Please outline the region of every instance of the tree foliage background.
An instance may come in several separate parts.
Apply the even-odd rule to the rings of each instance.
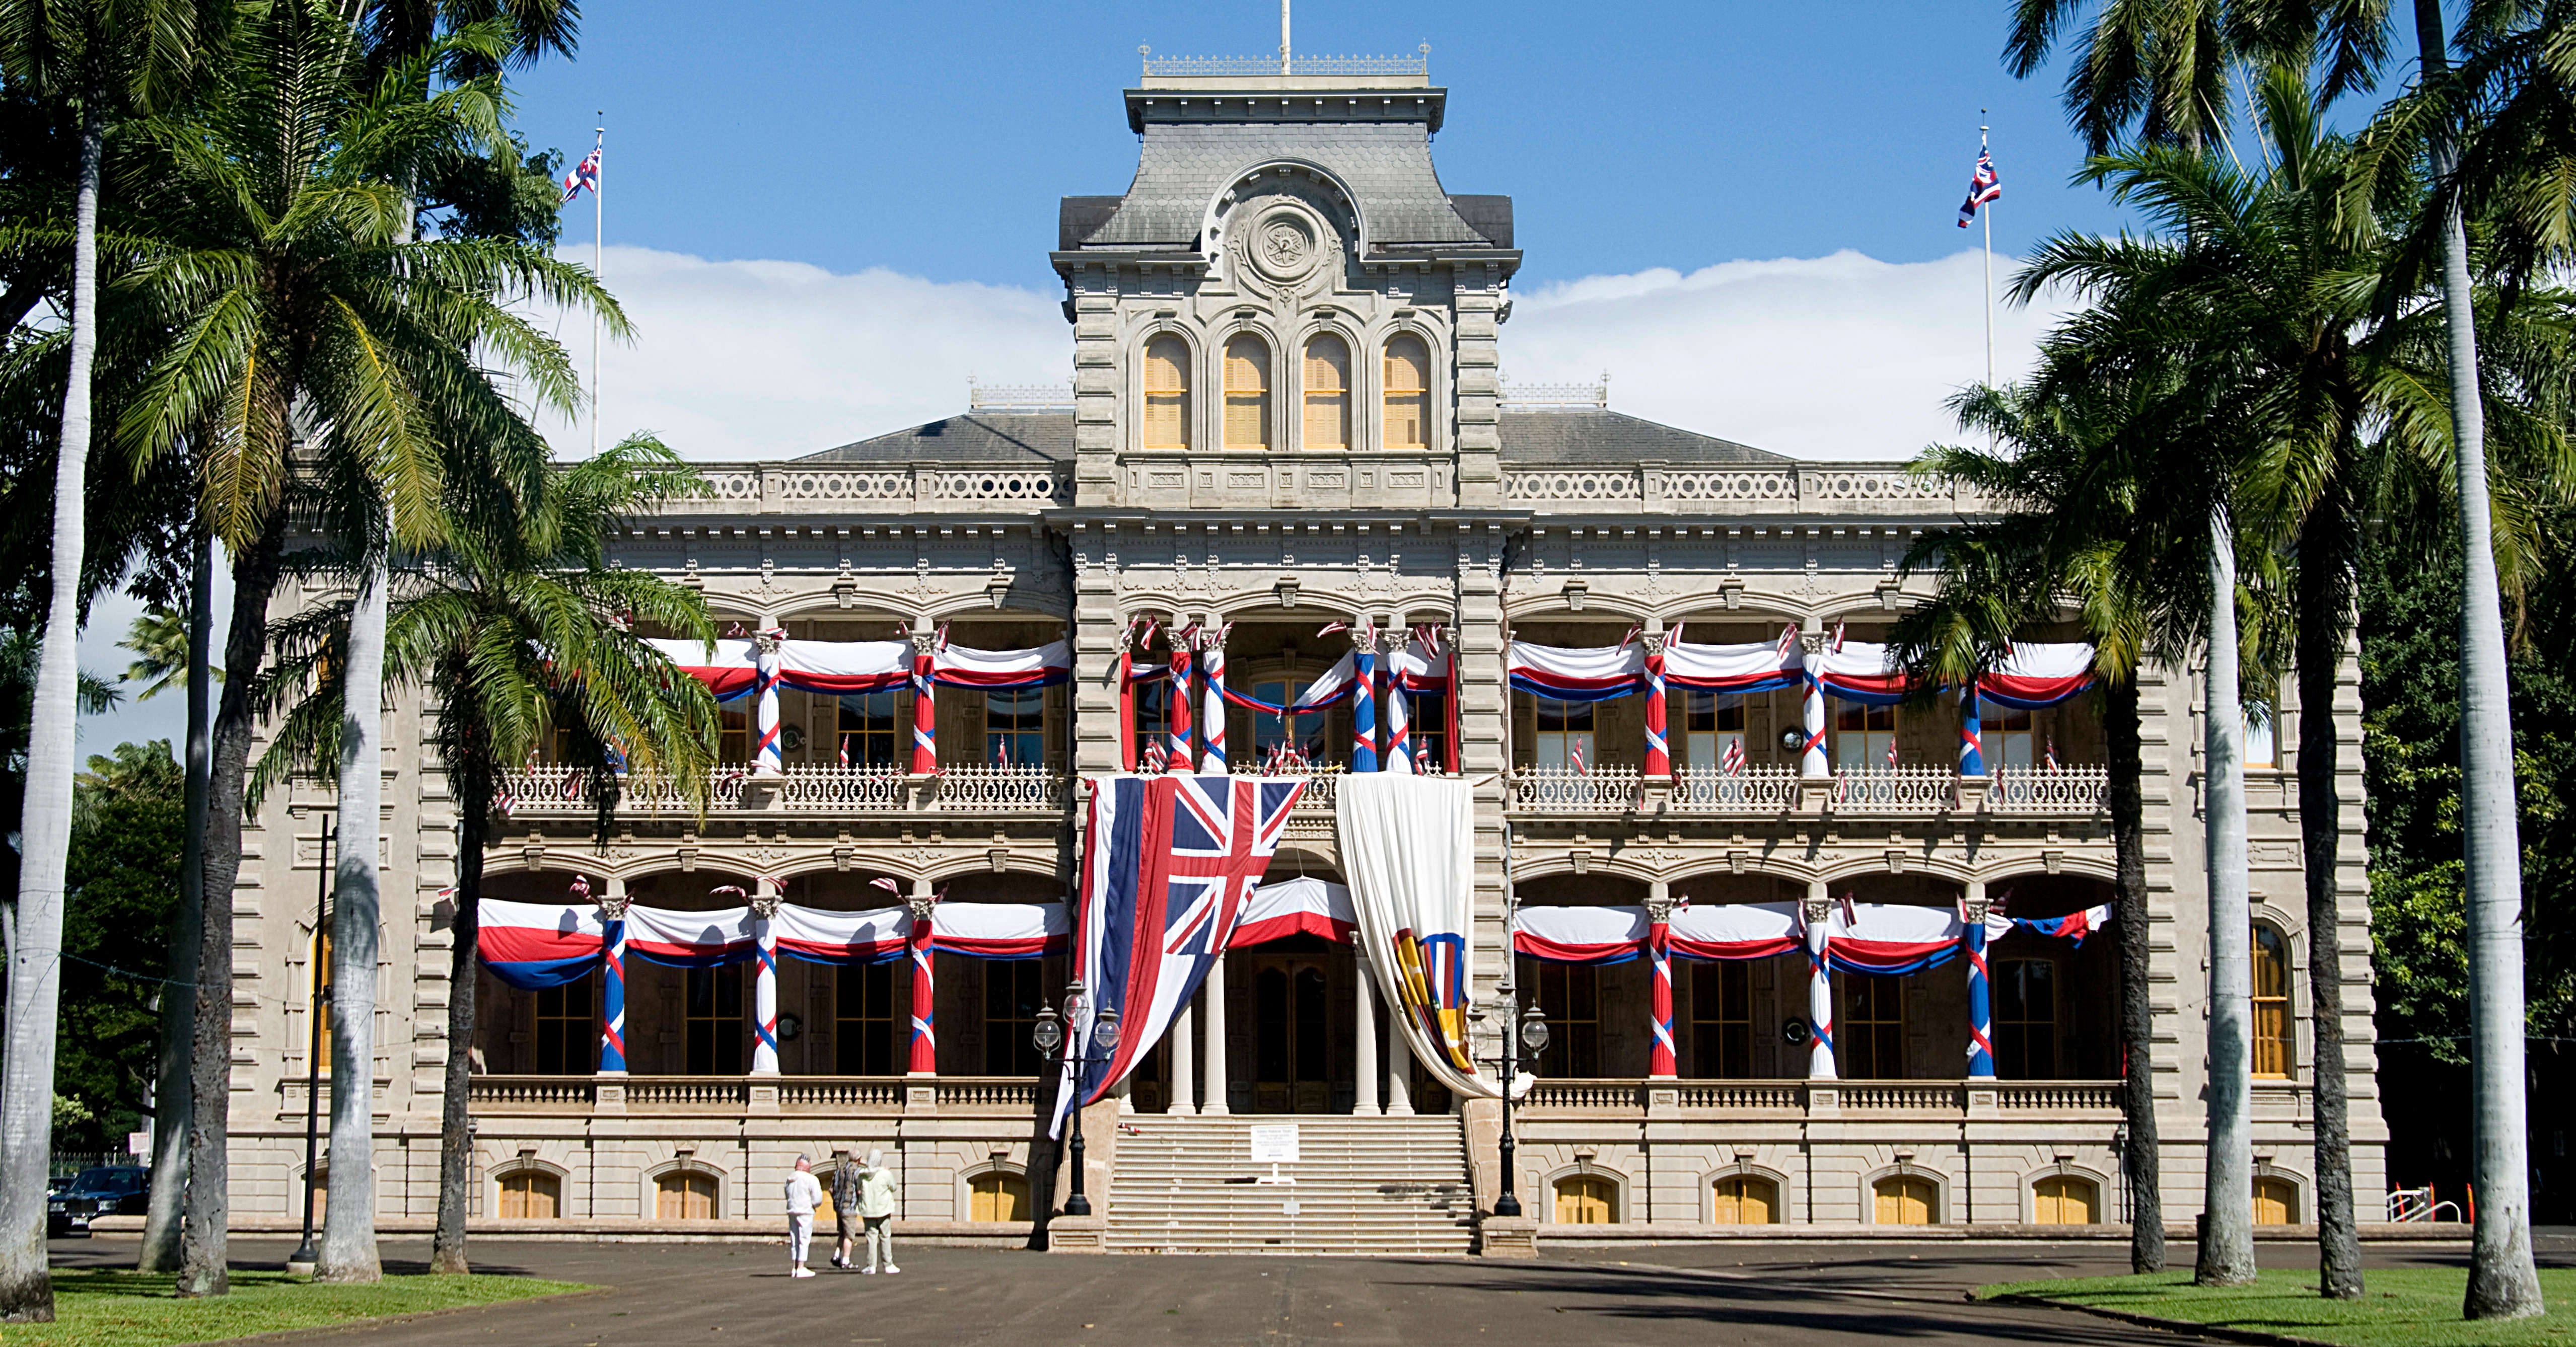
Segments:
[[[146,1089],[157,1065],[158,998],[167,992],[157,977],[167,960],[167,936],[177,901],[184,826],[183,774],[167,739],[119,745],[112,755],[93,756],[76,782],[57,1061],[56,1145],[63,1150],[121,1152],[145,1111]]]

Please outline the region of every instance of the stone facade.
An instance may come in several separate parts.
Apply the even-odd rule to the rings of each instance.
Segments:
[[[2048,965],[2008,1080],[1963,1080],[1966,1004],[1957,963],[1860,993],[1872,1079],[1816,1080],[1781,1030],[1807,1007],[1803,961],[1677,968],[1680,1079],[1647,1079],[1644,965],[1554,974],[1502,958],[1506,903],[1978,902],[2039,917],[2107,901],[2114,862],[2100,802],[2102,735],[2089,698],[2036,714],[1988,778],[1954,776],[1955,706],[1835,725],[1837,776],[1799,775],[1796,693],[1673,712],[1674,775],[1645,777],[1639,698],[1598,704],[1583,727],[1505,686],[1506,642],[1601,646],[1687,627],[1692,641],[1873,639],[1926,590],[1897,567],[1915,539],[1983,508],[1888,462],[1803,462],[1610,412],[1601,396],[1508,389],[1499,352],[1516,267],[1509,199],[1447,194],[1428,154],[1447,91],[1405,75],[1151,77],[1124,97],[1142,159],[1128,194],[1066,198],[1054,258],[1076,344],[1069,392],[979,395],[967,413],[799,459],[709,467],[707,496],[674,504],[618,541],[617,562],[687,579],[724,621],[826,641],[934,631],[985,649],[1071,641],[1076,678],[1031,704],[940,699],[941,776],[907,776],[888,733],[909,733],[908,707],[785,694],[786,771],[774,780],[725,769],[708,816],[630,796],[603,845],[559,770],[540,764],[515,783],[518,809],[488,856],[490,897],[561,902],[574,872],[636,903],[714,908],[709,887],[769,877],[791,902],[851,910],[885,905],[873,878],[953,902],[1054,900],[1069,873],[1080,776],[1122,765],[1116,661],[1136,617],[1226,625],[1234,684],[1293,689],[1349,648],[1329,622],[1445,628],[1462,662],[1454,769],[1476,787],[1477,994],[1551,997],[1561,1045],[1518,1114],[1518,1186],[1545,1238],[1562,1218],[1670,1232],[1760,1219],[1801,1226],[2121,1220],[2111,936],[2074,948],[2017,934],[1991,956]],[[792,1155],[884,1146],[902,1165],[905,1223],[954,1237],[1019,1238],[1053,1180],[1027,1026],[1032,1001],[1061,995],[1062,964],[941,961],[937,1076],[901,1074],[908,972],[785,965],[778,1004],[799,1021],[776,1076],[747,1075],[747,987],[636,962],[630,975],[630,1076],[595,1075],[595,999],[519,993],[484,978],[476,1109],[485,1229],[665,1234],[768,1219]],[[418,689],[401,689],[388,711],[377,1169],[387,1224],[424,1223],[433,1210],[456,824]],[[1207,1098],[1178,1100],[1168,1045],[1124,1102],[1129,1111],[1433,1111],[1440,1096],[1389,1063],[1348,949],[1316,943],[1237,951],[1189,1073]],[[264,803],[247,837],[238,905],[234,1209],[248,1223],[295,1219],[326,791],[300,781]],[[2144,674],[2146,819],[2166,1211],[2197,1211],[2206,971],[2194,677],[2159,667]],[[2309,1220],[2304,910],[2291,762],[2250,771],[2256,911],[2283,951],[2282,1071],[2256,1084],[2258,1161],[2288,1220]],[[2337,694],[2349,773],[2341,880],[2357,1187],[2384,1189],[2372,1032],[2355,676]],[[1339,877],[1329,817],[1333,765],[1352,736],[1347,709],[1289,728],[1237,713],[1227,735],[1241,771],[1274,739],[1320,731],[1314,785],[1271,872]],[[1464,1113],[1478,1199],[1497,1187],[1492,1105]],[[1715,755],[1732,734],[1748,764],[1730,776]]]

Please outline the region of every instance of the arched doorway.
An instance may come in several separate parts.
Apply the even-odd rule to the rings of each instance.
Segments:
[[[1324,1113],[1331,1105],[1330,981],[1322,954],[1253,952],[1239,957],[1250,966],[1254,1011],[1253,1111],[1272,1113]]]

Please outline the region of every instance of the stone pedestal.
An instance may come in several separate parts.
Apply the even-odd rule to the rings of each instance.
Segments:
[[[1479,1224],[1478,1253],[1483,1256],[1501,1258],[1533,1258],[1537,1257],[1536,1236],[1538,1221],[1533,1217],[1499,1217],[1486,1215]]]

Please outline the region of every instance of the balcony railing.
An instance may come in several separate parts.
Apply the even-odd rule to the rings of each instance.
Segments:
[[[1688,766],[1675,769],[1672,808],[1688,812],[1779,814],[1796,806],[1799,775],[1790,767],[1775,766],[1749,766],[1732,775],[1715,766]]]
[[[1579,772],[1563,766],[1543,766],[1523,769],[1512,778],[1511,804],[1514,809],[1557,814],[1608,814],[1635,810],[1640,800],[1640,775],[1636,767],[1602,766]]]
[[[1548,1113],[1634,1113],[1648,1109],[1657,1091],[1672,1091],[1672,1106],[1686,1113],[1801,1115],[1831,1110],[1835,1114],[1964,1114],[1985,1107],[2020,1116],[2048,1114],[2110,1118],[2121,1111],[2120,1083],[2107,1081],[1727,1081],[1609,1078],[1535,1080],[1520,1106],[1542,1120]]]
[[[1871,813],[1933,814],[1954,808],[1957,802],[1957,774],[1950,768],[1907,764],[1872,764],[1836,769],[1832,806],[1836,812]]]
[[[1988,807],[1999,813],[2066,815],[2088,815],[2104,809],[2108,769],[2100,765],[2070,765],[2057,767],[2005,765],[1992,768]]]
[[[1509,808],[1518,812],[1559,815],[1600,815],[1660,808],[1681,815],[1777,815],[1805,808],[1850,815],[1935,815],[1966,809],[2004,816],[2087,816],[2102,810],[2107,769],[2097,765],[2050,768],[2009,767],[1997,769],[1981,796],[1963,797],[1959,775],[1946,766],[1873,764],[1837,768],[1832,776],[1816,783],[1821,798],[1802,801],[1802,778],[1788,765],[1749,766],[1732,774],[1712,765],[1676,768],[1668,788],[1631,766],[1609,765],[1578,772],[1564,766],[1523,767],[1512,776]]]
[[[741,766],[719,767],[707,773],[710,813],[749,810],[836,813],[857,813],[893,810],[977,814],[1063,811],[1070,799],[1070,776],[1049,766],[1012,764],[961,763],[946,766],[936,778],[923,782],[890,765],[791,765],[775,776],[754,776]],[[540,763],[506,777],[512,817],[585,816],[592,814],[590,769]],[[692,807],[672,781],[620,777],[619,815],[686,814]]]
[[[640,1114],[738,1114],[754,1109],[754,1090],[775,1089],[778,1110],[787,1114],[891,1114],[925,1106],[952,1112],[999,1111],[1018,1114],[1037,1106],[1050,1082],[1032,1077],[946,1076],[927,1079],[896,1076],[695,1076],[487,1075],[470,1079],[469,1098],[474,1113],[490,1116],[588,1114],[604,1110]]]

